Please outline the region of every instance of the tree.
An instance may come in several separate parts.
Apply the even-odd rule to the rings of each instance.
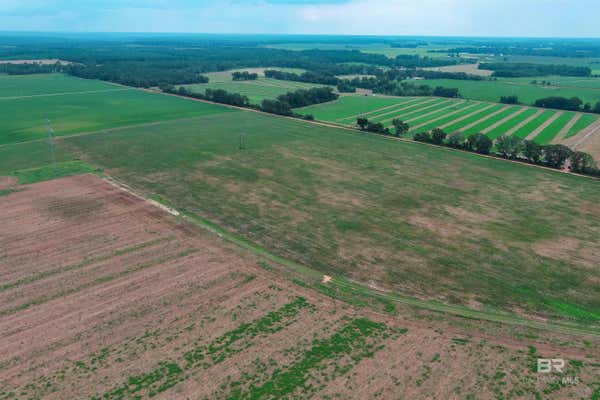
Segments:
[[[496,147],[498,151],[502,156],[506,158],[513,159],[517,157],[524,149],[524,145],[522,140],[518,137],[513,135],[508,136],[504,135],[497,139],[496,143]]]
[[[566,146],[558,144],[543,146],[543,152],[545,163],[549,167],[561,169],[565,162],[572,154],[572,150]]]
[[[409,124],[399,119],[393,119],[392,123],[395,129],[395,133],[398,137],[405,134],[409,131],[410,127]]]
[[[523,143],[524,147],[523,152],[524,156],[531,162],[539,164],[541,159],[543,155],[543,149],[541,145],[536,142],[532,141],[524,140]]]
[[[597,113],[600,114],[600,102],[597,102],[593,109],[591,110],[593,113]]]
[[[464,135],[460,132],[456,132],[449,135],[447,142],[447,146],[454,148],[463,148],[464,146],[465,140]]]
[[[264,99],[261,105],[261,110],[265,112],[270,113],[289,116],[293,114],[289,104],[278,100],[272,100]]]
[[[501,103],[508,104],[519,104],[519,100],[517,96],[511,95],[513,96],[501,96],[500,101]]]
[[[569,169],[573,172],[580,173],[588,173],[596,169],[596,163],[594,159],[590,154],[584,152],[578,151],[574,151],[571,155],[569,159],[570,163]]]
[[[480,133],[477,133],[470,136],[467,140],[466,148],[470,150],[482,154],[489,154],[493,144],[492,140],[484,134]]]
[[[425,131],[423,132],[419,132],[414,135],[413,139],[416,141],[428,143],[431,143],[432,141],[431,135],[430,132]]]
[[[369,123],[368,119],[364,117],[358,117],[357,120],[357,125],[361,130],[365,130],[367,126]]]
[[[432,130],[431,135],[431,142],[437,145],[442,145],[444,142],[445,137],[446,139],[447,134],[441,129],[436,128]]]

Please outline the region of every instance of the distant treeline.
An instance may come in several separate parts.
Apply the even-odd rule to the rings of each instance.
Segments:
[[[19,64],[4,63],[0,65],[0,73],[11,75],[22,75],[37,74],[46,73],[61,72],[63,71],[63,67],[60,63],[52,64],[26,63],[24,64],[19,63]]]
[[[478,133],[466,137],[460,132],[456,132],[449,135],[441,129],[432,129],[434,130],[416,133],[412,139],[416,141],[488,155],[544,166],[557,169],[563,169],[567,164],[571,172],[595,176],[600,176],[600,172],[594,159],[589,153],[571,150],[568,146],[554,144],[546,145],[541,145],[533,141],[524,140],[514,135],[500,137],[494,142],[486,134]],[[410,128],[408,124],[397,119],[392,122],[395,128],[395,133],[381,123],[371,122],[366,118],[358,117],[356,124],[359,129],[377,134],[401,136],[408,132]],[[496,149],[493,153],[494,144]]]
[[[590,77],[592,72],[591,69],[587,67],[567,65],[549,64],[517,63],[505,62],[499,62],[495,63],[483,63],[479,65],[479,69],[490,70],[494,71],[492,76],[499,77],[524,77],[547,76],[552,75],[567,76]]]
[[[246,71],[238,72],[240,71],[236,71],[231,74],[232,76],[232,80],[237,81],[241,81],[254,80],[258,79],[258,74],[254,73],[250,73]]]
[[[338,99],[338,96],[331,87],[320,87],[308,89],[301,89],[278,96],[276,100],[264,100],[260,106],[256,105],[250,103],[247,97],[238,93],[231,93],[221,89],[206,89],[204,93],[193,92],[183,87],[176,88],[174,85],[162,85],[161,90],[167,93],[175,94],[188,97],[195,98],[241,107],[257,109],[265,112],[288,116],[292,116],[307,119],[313,119],[312,116],[304,116],[298,115],[293,112],[293,108],[297,108],[332,101]]]
[[[558,97],[554,96],[535,100],[534,106],[538,107],[564,110],[571,111],[580,111],[585,112],[600,113],[600,102],[598,102],[593,106],[589,103],[584,104],[582,100],[577,97],[570,98]]]

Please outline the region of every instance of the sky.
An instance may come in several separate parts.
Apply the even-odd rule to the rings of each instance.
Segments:
[[[323,0],[95,0],[0,0],[0,31],[116,32],[150,32],[312,34],[465,36],[574,37],[600,37],[600,26],[597,21],[600,14],[600,2],[595,0]]]

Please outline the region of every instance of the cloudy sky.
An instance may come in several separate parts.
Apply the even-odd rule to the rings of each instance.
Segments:
[[[600,2],[595,0],[325,0],[92,0],[0,0],[0,31],[13,31],[157,32],[240,33],[358,34],[371,35],[436,35],[600,37]]]

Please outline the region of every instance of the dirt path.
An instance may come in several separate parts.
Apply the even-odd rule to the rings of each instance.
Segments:
[[[533,120],[539,116],[544,110],[540,109],[538,111],[531,116],[515,126],[508,131],[508,132],[504,135],[509,136],[513,134]]]
[[[467,106],[468,107],[458,109],[452,112],[444,114],[440,116],[422,123],[411,128],[410,131],[415,130],[427,125],[428,125],[439,120],[444,119],[448,117],[469,109],[481,104],[480,102],[476,102],[472,104]]]
[[[430,105],[425,107],[419,108],[418,107],[413,110],[394,115],[393,117],[385,119],[386,120],[382,120],[378,121],[384,124],[393,120],[397,118],[401,118],[401,119],[411,115],[417,112],[420,112],[425,110],[434,109],[433,112],[437,111],[439,106],[445,105],[449,103],[446,101],[444,102],[438,103]],[[455,101],[451,100],[449,102],[452,103]],[[421,116],[417,116],[417,118],[419,117]],[[381,116],[376,116],[379,117]]]
[[[417,120],[421,118],[425,118],[436,113],[458,105],[462,104],[466,101],[464,100],[460,100],[455,102],[455,101],[452,102],[446,106],[437,109],[427,113],[423,115],[418,116],[405,120],[405,122],[411,122],[415,120]]]
[[[415,101],[410,101],[410,105],[406,102],[396,105],[401,107],[395,108],[390,111],[380,114],[375,114],[371,113],[369,118],[378,118],[392,114],[396,114],[400,112],[413,109],[423,105],[428,104],[432,102],[437,99],[429,99],[425,101],[418,101],[422,99],[415,99]],[[349,118],[356,118],[366,114],[359,114]]]
[[[578,113],[574,115],[574,116],[561,130],[552,141],[552,143],[558,143],[563,140],[565,136],[569,133],[570,129],[580,120],[583,115],[584,114]]]
[[[467,125],[461,128],[460,131],[465,131],[479,124],[484,122],[501,113],[507,110],[507,109],[511,107],[507,105],[496,111],[483,117],[482,118]]]
[[[482,130],[481,133],[486,134],[491,131],[505,123],[515,118],[529,109],[530,108],[524,107],[515,113],[511,114],[490,126]]]
[[[526,137],[526,140],[532,140],[536,137],[547,127],[551,124],[563,114],[562,110],[561,112],[556,113],[542,124],[538,127]]]
[[[8,189],[17,184],[17,178],[10,176],[0,176],[0,191]]]

